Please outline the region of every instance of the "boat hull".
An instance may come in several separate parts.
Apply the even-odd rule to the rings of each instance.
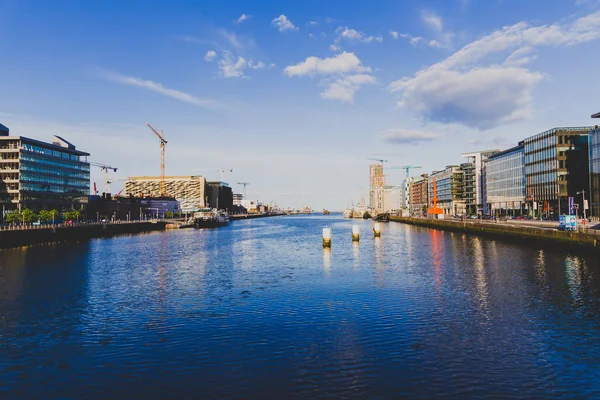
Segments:
[[[195,228],[216,228],[228,225],[229,221],[227,220],[220,220],[213,218],[199,218],[194,221],[194,224]]]

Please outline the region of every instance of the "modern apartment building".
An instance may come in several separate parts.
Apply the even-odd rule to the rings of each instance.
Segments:
[[[437,206],[443,210],[446,215],[460,215],[466,213],[465,203],[463,199],[464,187],[464,173],[458,165],[450,165],[441,171],[436,171],[431,174],[428,179],[429,183],[428,192],[430,205],[433,197],[433,181],[436,180],[436,188]]]
[[[410,202],[409,209],[410,215],[414,215],[418,216],[425,215],[427,209],[429,205],[429,185],[428,174],[422,174],[421,176],[412,178],[412,182],[410,182],[409,193],[410,191]]]
[[[90,167],[87,157],[91,154],[77,150],[75,146],[59,136],[53,136],[52,144],[21,136],[11,136],[7,127],[0,125],[0,203],[5,210],[29,208],[36,210],[45,209],[56,209],[61,210],[80,209],[86,204],[90,189]]]
[[[231,187],[227,183],[218,181],[212,182],[207,182],[206,186],[207,206],[211,208],[217,208],[215,209],[230,211],[233,206],[233,192]]]
[[[516,146],[490,156],[485,161],[485,186],[486,196],[490,213],[494,215],[520,215],[525,212],[526,204],[526,186],[525,163],[524,142],[521,142]]]
[[[524,140],[524,148],[526,183],[526,199],[535,215],[542,213],[547,214],[568,213],[568,197],[576,198],[578,190],[589,192],[589,167],[588,134],[594,127],[587,127],[562,127],[554,128],[530,137]]]
[[[476,152],[463,153],[462,156],[468,159],[468,163],[472,164],[474,168],[465,170],[465,202],[468,214],[474,215],[479,214],[488,214],[485,186],[485,162],[487,158],[501,151],[498,149],[491,149],[493,150],[474,151]],[[473,189],[471,193],[471,188]]]
[[[369,197],[370,195],[369,204],[370,208],[377,213],[381,212],[385,209],[384,200],[384,191],[383,193],[384,183],[383,166],[380,164],[371,164],[369,168],[370,175],[369,186]]]
[[[589,161],[590,183],[590,196],[589,200],[590,206],[590,213],[589,215],[595,218],[600,218],[600,128],[597,124],[593,130],[589,132]],[[596,113],[591,117],[600,119],[600,113]]]
[[[200,176],[165,176],[165,194],[176,199],[180,204],[181,212],[193,212],[206,206],[206,181],[204,177]],[[160,176],[141,176],[139,177],[129,177],[125,184],[125,189],[126,195],[131,195],[137,197],[160,197]]]
[[[474,162],[468,162],[460,165],[460,169],[463,173],[462,200],[464,201],[466,213],[470,215],[476,215],[478,211],[478,207],[476,191],[477,191],[476,176],[476,168]]]

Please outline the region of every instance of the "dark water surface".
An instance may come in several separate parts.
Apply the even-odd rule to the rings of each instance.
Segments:
[[[370,221],[359,221],[363,234],[359,246],[351,243],[351,222],[334,215],[286,217],[236,222],[220,230],[183,230],[92,241],[88,243],[33,247],[0,252],[0,398],[53,398],[70,399],[93,398],[386,398],[600,398],[600,265],[595,257],[572,255],[562,252],[391,223],[385,224],[382,239],[371,238]],[[321,249],[321,228],[327,224],[333,228],[333,249]]]

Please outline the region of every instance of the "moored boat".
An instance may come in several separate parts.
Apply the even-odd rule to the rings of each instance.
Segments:
[[[325,209],[324,208],[322,214],[325,215],[330,215],[330,211]]]
[[[353,210],[352,208],[346,208],[343,213],[343,217],[346,218],[352,218]]]
[[[213,228],[228,225],[229,221],[229,218],[226,213],[221,212],[215,209],[205,208],[206,209],[201,209],[194,213],[194,224],[195,228]]]

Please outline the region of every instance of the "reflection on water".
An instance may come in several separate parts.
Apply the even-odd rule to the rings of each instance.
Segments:
[[[132,398],[158,399],[167,398],[269,398],[348,398],[600,398],[599,373],[600,347],[596,345],[600,320],[600,287],[598,258],[535,247],[391,223],[383,225],[382,238],[363,236],[360,242],[351,242],[351,226],[356,223],[367,233],[372,221],[350,221],[332,216],[299,216],[236,222],[219,230],[185,230],[96,240],[83,244],[64,244],[0,251],[0,398]],[[322,248],[321,233],[324,225],[335,227],[331,248]]]

